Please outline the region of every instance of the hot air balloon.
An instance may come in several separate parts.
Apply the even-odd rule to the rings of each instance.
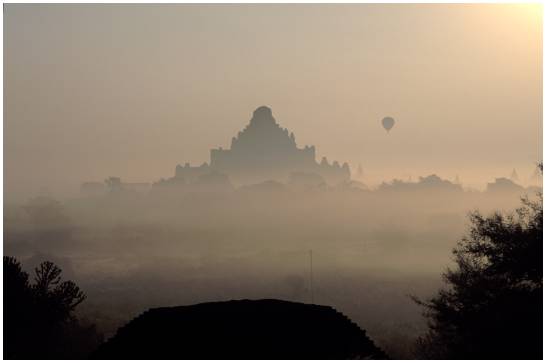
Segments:
[[[388,133],[393,126],[394,126],[395,122],[395,120],[391,117],[386,117],[382,119],[382,124],[384,128],[385,128]]]

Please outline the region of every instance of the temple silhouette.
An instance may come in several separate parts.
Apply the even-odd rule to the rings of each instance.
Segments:
[[[297,147],[294,134],[283,128],[276,122],[269,107],[261,106],[255,110],[249,124],[232,139],[230,149],[217,148],[210,151],[210,163],[205,163],[200,166],[192,166],[188,163],[176,166],[175,175],[172,181],[180,181],[186,183],[198,182],[208,175],[225,174],[235,185],[245,185],[258,183],[270,180],[281,182],[289,182],[297,179],[320,180],[329,185],[335,185],[350,180],[350,169],[347,163],[340,164],[335,160],[331,165],[324,156],[319,164],[316,160],[316,152],[314,146]]]

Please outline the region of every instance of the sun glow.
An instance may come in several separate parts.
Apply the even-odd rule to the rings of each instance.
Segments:
[[[529,4],[515,4],[514,7],[516,11],[520,13],[529,21],[541,23],[542,22],[543,14],[544,9],[542,3],[531,3]]]

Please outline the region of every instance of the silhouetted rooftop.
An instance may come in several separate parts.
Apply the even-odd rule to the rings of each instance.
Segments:
[[[92,358],[105,359],[317,359],[386,358],[385,354],[369,339],[364,331],[342,314],[330,307],[275,300],[237,300],[239,301],[216,302],[185,306],[151,309],[136,318],[118,330],[117,334],[98,349]]]

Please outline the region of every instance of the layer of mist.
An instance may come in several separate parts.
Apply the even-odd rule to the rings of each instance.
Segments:
[[[501,179],[489,185],[486,192],[465,191],[459,186],[432,175],[414,183],[394,181],[372,191],[353,181],[333,187],[292,183],[267,182],[236,188],[230,185],[204,184],[165,187],[158,184],[146,192],[137,192],[121,185],[106,187],[105,192],[59,201],[46,197],[36,197],[23,204],[7,204],[4,208],[4,254],[18,257],[30,269],[47,258],[62,267],[64,276],[77,282],[88,295],[87,301],[78,308],[79,315],[95,323],[106,337],[111,336],[120,325],[148,308],[224,300],[273,298],[329,305],[343,312],[368,331],[372,338],[393,357],[410,357],[413,341],[426,327],[419,308],[408,295],[429,296],[441,285],[440,275],[451,262],[451,251],[467,227],[466,213],[478,209],[483,213],[516,208],[522,195],[535,193]]]

